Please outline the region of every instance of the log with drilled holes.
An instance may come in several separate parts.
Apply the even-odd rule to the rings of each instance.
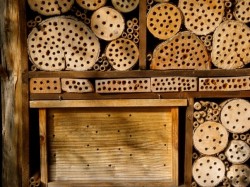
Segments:
[[[246,165],[232,165],[227,173],[227,177],[232,185],[235,187],[247,187],[250,183],[250,170],[248,166]]]
[[[151,80],[151,88],[152,92],[171,92],[188,91],[197,91],[197,78],[193,77],[152,77]]]
[[[228,141],[228,137],[229,135],[225,127],[219,123],[210,121],[206,121],[198,127],[195,131],[193,135],[193,138],[194,146],[200,153],[208,155],[212,155],[220,152],[226,148]]]
[[[149,92],[151,91],[150,86],[150,78],[135,78],[131,79],[110,79],[96,80],[95,82],[96,92],[99,93],[120,93],[125,92],[123,93],[136,92]]]
[[[62,78],[61,81],[62,86],[62,90],[68,92],[79,93],[94,92],[94,90],[93,86],[89,80],[87,79],[70,79]]]
[[[168,40],[163,42],[156,47],[153,53],[153,57],[151,65],[151,69],[157,69],[161,70],[172,69],[210,69],[210,57],[204,44],[196,35],[188,31],[186,31],[178,34]]]
[[[240,0],[240,1],[236,3],[233,13],[235,18],[239,21],[244,22],[242,23],[246,23],[250,22],[250,1],[248,0]]]
[[[205,156],[196,160],[193,165],[192,172],[194,179],[200,186],[204,187],[211,186],[215,186],[219,184],[224,178],[226,169],[224,164],[221,160],[216,157],[210,156]]]
[[[28,51],[31,62],[36,65],[36,67],[42,70],[53,71],[66,70],[70,70],[81,71],[90,69],[94,65],[98,58],[100,51],[100,46],[99,42],[97,38],[91,30],[85,24],[70,17],[59,16],[61,17],[56,17],[50,18],[40,23],[38,28],[34,28],[28,37]]]
[[[248,144],[241,140],[232,140],[229,144],[225,152],[226,158],[227,156],[228,161],[234,164],[240,164],[244,163],[249,159],[250,155],[250,146],[249,148]]]
[[[182,16],[181,12],[175,5],[168,3],[159,3],[161,4],[157,4],[153,7],[152,7],[148,13],[147,18],[147,27],[150,32],[155,37],[160,39],[165,40],[174,36],[180,29],[182,22]]]
[[[30,81],[30,93],[61,93],[61,83],[59,78],[31,78]]]
[[[214,31],[219,25],[222,21],[222,20],[224,13],[224,1],[222,0],[209,0],[211,1],[203,0],[179,0],[179,7],[183,13],[184,17],[184,22],[187,29],[198,35],[205,35],[210,33]]]
[[[109,43],[106,49],[105,53],[109,62],[114,69],[122,71],[131,69],[137,62],[139,58],[139,50],[135,43],[128,39],[120,38],[118,39],[113,41]]]
[[[106,4],[106,0],[76,0],[76,3],[81,7],[84,9],[94,11],[92,10],[96,10],[101,7],[105,5]]]
[[[127,13],[132,11],[136,9],[139,4],[139,0],[112,0],[112,3],[115,8],[116,9],[120,12]]]
[[[125,28],[125,22],[123,17],[121,13],[114,9],[110,7],[101,7],[92,14],[91,19],[91,28],[96,35],[98,37],[101,39],[108,41],[110,41],[119,38],[122,34]]]
[[[50,16],[55,15],[59,15],[66,12],[70,10],[74,2],[74,0],[28,0],[28,3],[31,9],[43,15]]]
[[[220,117],[222,125],[224,125],[227,130],[232,133],[243,133],[249,131],[250,127],[250,111],[249,113],[250,108],[250,104],[247,100],[241,99],[234,99],[227,102],[226,103],[222,108]]]
[[[250,28],[246,25],[238,21],[232,20],[233,21],[228,21],[224,22],[218,27],[214,33],[213,40],[213,44],[211,56],[213,64],[217,67],[219,68],[226,69],[230,69],[241,68],[243,67],[250,62]]]
[[[199,78],[199,91],[233,91],[246,90],[250,90],[250,86],[249,82],[250,80],[250,76],[245,76],[241,77],[222,77],[204,78]]]

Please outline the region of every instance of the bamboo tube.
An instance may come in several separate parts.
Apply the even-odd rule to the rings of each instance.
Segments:
[[[204,118],[201,118],[197,119],[197,122],[201,124],[205,122]]]
[[[212,41],[213,37],[210,33],[209,35],[206,35],[205,40],[207,40]]]
[[[199,111],[201,117],[206,117],[207,113],[204,111]]]
[[[106,67],[104,65],[100,65],[100,71],[106,71]]]
[[[249,137],[246,141],[247,144],[250,145],[250,139]]]
[[[213,117],[211,114],[207,114],[206,118],[204,118],[208,121],[212,121]]]
[[[244,134],[241,134],[240,137],[241,140],[245,141],[247,138],[248,137]]]
[[[29,20],[27,23],[27,27],[30,28],[32,28],[36,26],[36,22],[33,20]]]
[[[206,36],[204,36],[204,35],[199,38],[204,42],[205,42]]]
[[[29,182],[32,183],[34,183],[36,181],[40,178],[40,176],[39,172],[37,172],[30,178]]]
[[[103,58],[101,56],[99,57],[98,58],[97,62],[102,63],[103,62]]]
[[[228,187],[232,186],[231,185],[230,182],[226,181],[228,182],[223,182],[223,186]]]
[[[154,0],[147,0],[147,4],[152,5],[154,2]]]
[[[123,36],[121,37],[126,39],[127,37],[127,33],[125,32],[123,32],[121,36]]]
[[[208,114],[213,114],[213,109],[212,108],[208,108],[207,111]]]
[[[100,65],[99,64],[95,64],[93,67],[93,68],[95,71],[99,71],[100,69]]]
[[[77,10],[75,14],[77,17],[81,17],[82,14],[81,11]]]
[[[139,31],[139,25],[135,24],[134,26],[133,24],[133,30],[135,31]]]
[[[133,40],[133,34],[129,33],[127,36],[127,38],[131,40],[132,38]]]
[[[151,5],[147,5],[147,11],[148,11],[153,7]]]
[[[139,43],[139,38],[133,38],[133,42],[137,44]]]
[[[197,110],[201,110],[202,108],[202,106],[200,102],[195,102],[194,105],[194,109]]]
[[[212,51],[212,44],[211,46],[207,46],[207,50],[210,51]]]
[[[197,187],[197,184],[194,180],[191,185],[191,187]]]
[[[36,23],[41,23],[42,21],[42,17],[40,16],[36,16],[34,20],[35,20]]]
[[[214,109],[212,113],[213,115],[218,116],[219,116],[220,112],[220,110],[216,109]]]
[[[205,40],[204,44],[206,47],[211,46],[212,46],[212,42],[208,40]]]
[[[194,152],[192,155],[192,157],[194,160],[198,159],[198,154]]]
[[[219,116],[213,116],[213,119],[211,120],[218,122],[219,120]]]
[[[90,20],[90,19],[86,17],[84,20],[85,24],[89,25],[91,21]]]
[[[127,33],[132,34],[134,32],[133,28],[127,28]]]
[[[80,18],[81,16],[81,19],[85,20],[87,18],[86,14],[82,13],[84,14],[81,14]]]
[[[236,140],[240,139],[239,138],[239,135],[234,133],[233,135],[233,139]]]
[[[147,54],[147,61],[151,62],[153,57],[151,53]]]
[[[139,31],[134,31],[133,35],[135,36],[133,37],[139,38]]]
[[[212,109],[218,109],[219,107],[219,105],[217,103],[213,102],[211,104]]]
[[[225,7],[228,8],[232,7],[232,2],[230,1],[225,1]]]
[[[32,65],[31,67],[31,71],[37,71],[37,69],[36,65]]]
[[[107,60],[107,56],[103,53],[101,56],[104,62],[105,59],[106,60]]]
[[[102,64],[106,69],[109,65],[110,65],[108,61],[109,60],[104,60]]]
[[[220,153],[218,156],[219,159],[223,161],[227,158],[226,157],[224,153]]]
[[[138,18],[132,18],[133,25],[134,24],[138,24],[139,22]]]
[[[196,128],[200,125],[197,121],[194,121],[193,123],[193,127]]]
[[[228,182],[230,180],[225,176],[223,180],[223,182]]]
[[[194,118],[197,119],[201,118],[201,117],[200,113],[196,111],[196,112],[193,113]]]
[[[227,21],[227,17],[225,15],[222,19],[223,22]]]
[[[227,12],[226,17],[228,20],[232,20],[233,18],[233,14],[231,12]]]
[[[132,28],[133,26],[133,21],[132,20],[128,20],[127,22],[127,26],[128,28]]]

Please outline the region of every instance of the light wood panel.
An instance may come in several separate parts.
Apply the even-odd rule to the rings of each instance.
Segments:
[[[48,125],[49,173],[49,182],[56,181],[77,181],[82,180],[84,185],[84,181],[92,180],[115,181],[123,180],[134,181],[146,181],[148,180],[163,181],[170,186],[177,185],[178,181],[178,108],[174,107],[154,108],[150,107],[146,108],[131,107],[129,108],[95,108],[90,110],[89,108],[57,109],[48,109]]]

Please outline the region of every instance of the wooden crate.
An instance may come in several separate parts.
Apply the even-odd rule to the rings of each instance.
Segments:
[[[41,157],[41,181],[44,186],[48,185],[50,187],[61,186],[135,186],[178,186],[178,106],[183,106],[187,105],[187,100],[127,100],[125,106],[123,100],[116,100],[110,101],[106,100],[102,100],[89,104],[93,101],[85,101],[85,105],[81,104],[82,107],[73,104],[70,108],[65,108],[65,105],[57,105],[53,108],[39,110]],[[46,108],[46,102],[32,102],[30,107]]]

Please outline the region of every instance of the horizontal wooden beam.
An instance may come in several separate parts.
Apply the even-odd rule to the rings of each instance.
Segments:
[[[185,99],[121,99],[118,99],[114,100],[79,100],[75,101],[71,100],[65,100],[57,101],[53,100],[53,101],[49,100],[37,101],[30,101],[30,108],[63,108],[90,107],[159,107],[180,106],[187,106],[187,100]]]
[[[111,71],[101,72],[93,71],[77,72],[69,71],[51,72],[41,71],[29,72],[29,78],[42,77],[46,77],[73,78],[131,78],[152,77],[176,76],[191,77],[216,77],[237,76],[249,76],[250,74],[250,68],[243,68],[245,69],[240,69],[224,70],[220,69],[208,70],[175,70],[161,71],[145,70],[123,71]]]

